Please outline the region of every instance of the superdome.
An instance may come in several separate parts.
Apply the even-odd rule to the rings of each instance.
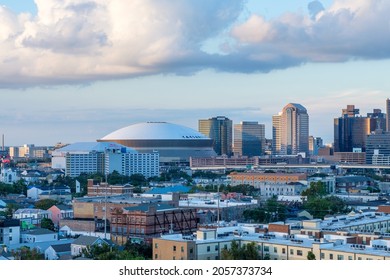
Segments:
[[[130,125],[115,131],[101,138],[98,142],[115,142],[143,153],[159,152],[161,162],[189,162],[190,157],[207,157],[216,156],[213,146],[213,140],[198,132],[190,128],[175,124],[164,122],[147,122]]]
[[[142,123],[135,124],[122,128],[111,133],[103,137],[101,140],[117,139],[118,140],[124,139],[143,140],[172,140],[195,139],[208,139],[207,137],[200,133],[190,128],[183,126],[175,124],[164,122],[148,122]]]

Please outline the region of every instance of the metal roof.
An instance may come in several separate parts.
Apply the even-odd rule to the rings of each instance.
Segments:
[[[143,123],[139,123],[128,126],[115,131],[103,137],[102,140],[122,140],[126,139],[137,140],[179,140],[202,139],[210,139],[206,137],[206,136],[195,130],[187,127],[175,124],[164,122],[147,122]]]

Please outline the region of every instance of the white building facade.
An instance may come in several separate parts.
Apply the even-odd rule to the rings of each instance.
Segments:
[[[53,152],[52,164],[52,168],[61,169],[65,169],[65,175],[72,177],[76,177],[83,173],[91,174],[96,173],[109,174],[116,171],[122,175],[142,174],[146,177],[159,176],[159,153],[139,153],[133,149],[121,145],[116,143],[104,142],[80,142],[64,147]]]

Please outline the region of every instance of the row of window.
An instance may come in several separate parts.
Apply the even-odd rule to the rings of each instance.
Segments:
[[[296,253],[297,256],[303,256],[303,251],[299,249],[298,249],[295,251],[294,249],[290,248],[289,253],[290,255],[294,255]],[[269,252],[270,250],[269,246],[264,246],[264,252]],[[273,247],[273,251],[274,253],[278,253],[278,249],[277,247]],[[282,248],[282,254],[286,254],[286,248]],[[261,250],[261,246],[259,244],[258,249],[259,250]]]

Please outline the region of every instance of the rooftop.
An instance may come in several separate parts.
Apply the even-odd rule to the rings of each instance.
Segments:
[[[136,140],[176,140],[205,139],[209,139],[204,135],[197,131],[187,127],[175,124],[164,122],[145,122],[143,123],[139,123],[128,126],[115,131],[103,137],[102,140],[112,140],[110,139],[121,140],[127,139]]]
[[[22,234],[37,235],[41,235],[54,234],[58,234],[50,230],[43,228],[35,228],[37,229],[33,229],[22,232]]]
[[[126,152],[137,153],[135,150],[116,143],[110,142],[77,142],[72,144],[56,150],[55,152],[64,152],[68,153],[85,152],[103,152],[108,149],[112,149],[125,150]]]
[[[169,204],[163,203],[159,203],[155,204],[142,204],[137,206],[131,207],[126,207],[123,209],[130,212],[135,211],[147,212],[151,206],[155,206],[157,211],[164,211],[178,209],[178,208],[173,206]]]
[[[164,194],[180,192],[181,193],[187,193],[192,188],[180,185],[176,185],[178,186],[164,187],[155,187],[144,193],[149,194]]]

